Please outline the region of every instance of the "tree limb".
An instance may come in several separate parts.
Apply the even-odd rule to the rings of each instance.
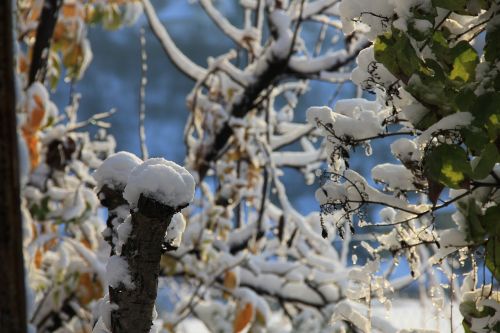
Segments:
[[[51,41],[59,13],[59,10],[63,2],[62,0],[45,0],[42,11],[40,21],[37,28],[35,44],[33,50],[29,73],[28,87],[35,81],[43,82],[45,78],[47,62],[48,60]]]

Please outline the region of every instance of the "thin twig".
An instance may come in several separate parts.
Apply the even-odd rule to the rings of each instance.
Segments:
[[[147,57],[146,44],[145,29],[141,26],[140,33],[140,40],[141,62],[141,76],[139,96],[139,135],[141,154],[143,160],[148,159],[148,150],[146,142],[145,122],[146,106],[145,100],[147,79]]]

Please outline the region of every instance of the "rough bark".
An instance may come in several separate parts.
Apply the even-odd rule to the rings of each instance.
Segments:
[[[41,14],[40,21],[37,28],[35,44],[33,50],[29,74],[29,85],[36,81],[43,82],[45,78],[47,62],[48,60],[51,41],[57,20],[60,8],[62,4],[63,0],[45,0]]]
[[[157,294],[158,278],[160,270],[160,262],[163,242],[167,228],[173,216],[180,208],[166,206],[152,199],[141,195],[137,209],[132,211],[132,230],[126,243],[122,248],[121,257],[127,261],[130,275],[134,284],[134,289],[128,289],[122,284],[115,288],[110,287],[110,302],[116,304],[119,308],[111,312],[112,333],[119,333],[133,332],[138,333],[148,333],[152,324],[152,314]]]
[[[19,167],[16,126],[16,104],[15,87],[13,33],[13,5],[11,0],[2,0],[0,4],[0,176],[2,180],[0,184],[0,264],[2,268],[0,275],[0,332],[19,333],[25,333],[27,328],[22,239],[22,222],[20,208],[20,196]]]

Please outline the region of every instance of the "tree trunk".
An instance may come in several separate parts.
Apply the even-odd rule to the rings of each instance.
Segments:
[[[138,209],[132,212],[132,230],[128,239],[122,249],[121,257],[127,261],[130,275],[135,287],[129,290],[122,284],[115,288],[110,287],[110,302],[116,304],[119,308],[111,312],[112,333],[149,333],[152,323],[152,314],[157,294],[158,279],[160,268],[160,262],[163,242],[167,228],[173,216],[179,209],[163,205],[156,201],[141,195],[138,204]]]
[[[22,222],[20,208],[20,188],[16,122],[16,104],[15,87],[13,29],[13,0],[1,0],[0,5],[0,180],[0,238],[0,264],[2,268],[0,275],[0,332],[13,333],[27,332],[26,309],[22,239]]]

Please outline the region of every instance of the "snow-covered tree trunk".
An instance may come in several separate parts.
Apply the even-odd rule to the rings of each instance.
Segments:
[[[108,157],[93,175],[97,182],[100,201],[109,211],[107,228],[103,234],[111,246],[111,254],[107,266],[107,278],[109,286],[109,307],[100,314],[101,318],[94,332],[109,331],[116,333],[129,332],[146,333],[150,331],[152,325],[155,300],[156,300],[161,255],[167,231],[174,215],[189,204],[193,198],[195,185],[193,177],[183,168],[172,162],[159,158],[154,158],[143,162],[131,153],[119,152]],[[175,220],[167,238],[178,248],[178,243],[174,238],[179,237],[184,228]]]
[[[176,211],[174,207],[168,206],[148,197],[141,195],[137,206],[137,210],[132,213],[132,228],[131,235],[122,249],[121,257],[125,259],[128,265],[133,288],[129,288],[122,283],[116,288],[110,287],[110,301],[119,307],[111,313],[112,333],[129,332],[149,332],[152,324],[152,315],[157,293],[158,278],[160,268],[161,248],[167,229]]]
[[[19,167],[16,126],[16,110],[14,68],[14,58],[12,13],[13,15],[12,0],[0,1],[0,176],[2,180],[0,184],[0,214],[2,218],[0,224],[0,262],[2,267],[0,275],[0,332],[26,332],[26,309],[24,279],[24,270],[22,250],[22,222],[20,210],[20,194]]]

